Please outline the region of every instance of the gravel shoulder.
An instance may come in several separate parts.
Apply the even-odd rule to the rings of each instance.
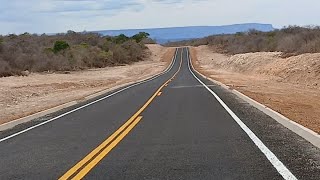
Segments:
[[[287,58],[280,58],[281,53],[275,52],[267,52],[240,54],[232,56],[228,56],[223,54],[215,53],[213,49],[207,46],[200,46],[191,49],[195,65],[200,72],[233,88],[241,92],[255,100],[263,104],[284,115],[290,119],[320,134],[320,121],[319,117],[320,113],[320,54],[304,54]]]
[[[48,74],[44,73],[33,73],[25,77],[10,77],[0,78],[0,124],[2,124],[26,116],[69,102],[77,100],[81,101],[85,97],[98,92],[117,86],[128,83],[132,83],[159,73],[165,69],[169,64],[174,53],[174,48],[168,48],[157,45],[147,45],[151,54],[148,59],[130,65],[86,70],[82,71],[70,72],[69,74],[57,73]]]

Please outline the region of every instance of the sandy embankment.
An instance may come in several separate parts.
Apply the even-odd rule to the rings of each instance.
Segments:
[[[95,69],[83,71],[73,72],[69,74],[42,74],[34,73],[26,77],[10,77],[0,78],[0,124],[41,111],[75,100],[80,100],[87,96],[106,89],[130,82],[134,82],[159,73],[167,67],[171,60],[174,53],[174,48],[166,48],[159,45],[148,45],[149,48],[152,54],[149,59],[144,61],[125,66],[102,68],[104,69]]]
[[[213,49],[207,46],[201,46],[192,49],[194,58],[197,57],[195,65],[201,72],[229,86],[234,88],[261,103],[277,111],[300,124],[313,130],[320,134],[320,54],[305,54],[284,59],[280,57],[280,53],[266,52],[241,54],[230,56],[214,53]]]

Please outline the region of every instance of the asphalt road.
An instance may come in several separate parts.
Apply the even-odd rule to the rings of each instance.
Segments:
[[[320,150],[289,130],[284,127],[268,116],[251,106],[228,91],[196,74],[190,64],[189,52],[187,48],[179,48],[168,71],[147,81],[131,85],[123,89],[119,89],[96,99],[51,115],[0,133],[0,179],[73,179],[159,179],[320,179]]]

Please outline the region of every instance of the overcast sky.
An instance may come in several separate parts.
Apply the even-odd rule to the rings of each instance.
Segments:
[[[116,29],[168,27],[207,25],[222,25],[253,22],[266,23],[272,24],[278,28],[287,25],[320,25],[320,0],[0,0],[0,34],[31,32],[32,33],[41,33],[64,32],[68,30],[80,31]]]

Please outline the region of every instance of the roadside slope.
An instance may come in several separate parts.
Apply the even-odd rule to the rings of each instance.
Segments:
[[[75,100],[80,101],[85,97],[104,90],[127,83],[132,83],[158,73],[165,69],[170,62],[168,62],[174,54],[174,48],[166,48],[159,45],[147,45],[150,50],[150,57],[144,61],[138,62],[131,65],[104,68],[100,69],[93,69],[89,70],[72,72],[69,74],[47,74],[33,73],[26,77],[10,77],[0,78],[0,124],[1,124],[38,112]]]
[[[320,93],[319,89],[320,77],[320,54],[304,54],[284,59],[280,57],[280,53],[271,53],[267,52],[240,54],[232,56],[227,56],[223,54],[215,53],[212,49],[207,46],[201,46],[192,49],[194,57],[196,68],[210,77],[238,90],[257,101],[277,111],[300,124],[313,130],[318,133],[320,132],[320,121],[319,117],[320,111]]]

